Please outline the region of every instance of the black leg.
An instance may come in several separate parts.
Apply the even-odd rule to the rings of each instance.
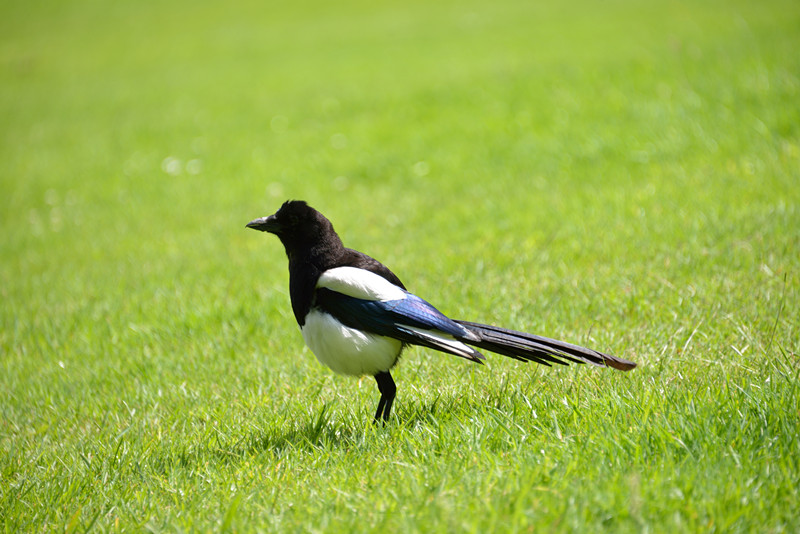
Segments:
[[[381,395],[375,417],[375,422],[378,422],[382,419],[385,423],[389,418],[391,409],[396,393],[396,386],[394,381],[389,372],[379,372],[375,377]]]

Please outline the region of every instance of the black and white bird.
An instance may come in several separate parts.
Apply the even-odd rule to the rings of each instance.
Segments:
[[[286,201],[275,214],[253,220],[246,227],[275,234],[283,244],[289,261],[290,293],[292,308],[306,344],[320,361],[336,373],[355,376],[371,375],[375,377],[381,395],[375,416],[375,421],[388,420],[397,389],[390,372],[406,345],[419,345],[455,355],[477,363],[485,359],[477,349],[487,350],[522,361],[531,361],[549,366],[553,364],[584,363],[626,371],[635,368],[635,363],[586,348],[548,338],[478,323],[450,319],[426,301],[407,291],[405,286],[391,270],[370,256],[345,247],[328,219],[303,201]]]

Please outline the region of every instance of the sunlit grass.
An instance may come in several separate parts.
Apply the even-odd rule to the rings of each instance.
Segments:
[[[127,3],[5,3],[0,9],[0,407],[0,518],[8,532],[113,530],[420,531],[794,532],[800,529],[798,346],[800,122],[800,11],[794,2],[604,3],[289,4]],[[631,374],[581,367],[547,369],[492,356],[486,368],[421,349],[409,350],[394,373],[399,389],[392,422],[384,428],[368,423],[378,398],[374,381],[333,376],[304,347],[289,306],[285,256],[278,240],[244,229],[247,220],[273,212],[286,198],[304,198],[331,218],[346,243],[388,263],[411,289],[454,317],[496,323],[592,346],[640,362]]]

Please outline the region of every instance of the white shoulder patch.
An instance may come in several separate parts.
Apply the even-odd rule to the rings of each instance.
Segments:
[[[327,288],[349,296],[366,300],[379,301],[401,300],[407,298],[404,290],[378,275],[366,270],[354,267],[345,266],[327,270],[320,276],[316,288]]]

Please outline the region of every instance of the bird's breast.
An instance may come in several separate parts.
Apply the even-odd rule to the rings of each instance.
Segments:
[[[318,360],[336,373],[355,376],[372,375],[389,370],[395,363],[402,349],[402,343],[398,340],[361,331],[344,325],[330,314],[315,307],[308,313],[301,331],[306,343]]]

